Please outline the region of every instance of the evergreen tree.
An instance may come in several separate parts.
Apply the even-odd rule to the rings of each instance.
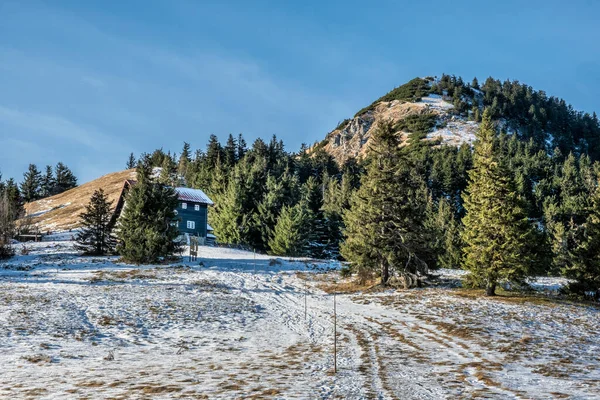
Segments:
[[[210,214],[211,222],[220,243],[233,244],[237,245],[246,244],[250,229],[250,220],[252,216],[245,212],[244,207],[245,197],[245,193],[243,189],[243,183],[238,179],[230,179],[224,192],[219,193],[215,193],[215,210]]]
[[[463,220],[464,228],[462,237],[464,241],[464,267],[470,271],[469,279],[471,284],[486,288],[486,295],[494,296],[499,281],[506,280],[521,283],[529,271],[530,256],[527,242],[531,240],[533,231],[525,213],[522,203],[517,194],[514,182],[505,167],[501,163],[494,144],[495,131],[489,110],[485,110],[475,144],[473,163],[473,169],[469,171],[469,183],[464,196],[466,215]]]
[[[47,165],[45,175],[41,176],[40,187],[40,194],[42,198],[52,196],[55,191],[55,187],[56,183],[54,178],[52,166]]]
[[[307,226],[310,221],[310,215],[306,201],[301,201],[293,206],[284,206],[278,218],[274,228],[272,237],[269,242],[270,253],[274,255],[295,257],[307,255],[308,248],[308,233]]]
[[[15,223],[18,213],[12,200],[11,201],[11,196],[5,185],[1,185],[4,187],[0,191],[0,260],[12,257],[14,254],[14,250],[11,245],[11,239],[13,238],[15,231]]]
[[[24,178],[21,184],[21,191],[24,201],[29,202],[34,201],[40,198],[40,187],[42,178],[40,172],[35,164],[29,164],[28,171],[24,174]]]
[[[136,167],[136,160],[133,152],[130,154],[126,164],[126,169],[132,169]]]
[[[256,212],[253,216],[253,230],[258,231],[256,236],[253,244],[258,250],[266,250],[279,215],[283,207],[287,205],[292,205],[296,203],[299,196],[298,192],[299,188],[297,177],[286,171],[281,177],[277,178],[273,175],[269,175],[266,182],[265,193],[262,199],[257,206]]]
[[[427,273],[427,261],[431,255],[427,247],[428,238],[423,228],[427,191],[423,179],[415,173],[415,168],[407,152],[399,149],[400,140],[391,123],[384,123],[373,133],[367,171],[361,180],[361,187],[353,194],[350,210],[344,214],[345,232],[345,241],[341,247],[341,254],[357,268],[361,279],[367,278],[372,272],[379,271],[382,284],[386,284],[394,267],[404,273]]]
[[[211,134],[209,138],[209,142],[207,146],[206,157],[206,161],[210,167],[214,167],[217,163],[217,161],[224,162],[224,154],[222,146],[219,141],[215,134]]]
[[[112,234],[112,228],[110,225],[112,214],[111,210],[112,202],[108,202],[108,196],[104,193],[103,189],[98,189],[92,195],[84,213],[81,214],[81,224],[82,230],[77,234],[76,239],[77,243],[76,248],[88,255],[103,255],[113,253],[116,244],[116,240]]]
[[[132,262],[138,264],[156,263],[162,259],[173,256],[180,248],[175,241],[179,233],[176,224],[176,216],[175,211],[178,204],[177,194],[175,190],[152,180],[150,163],[145,159],[146,163],[139,161],[137,169],[137,182],[129,191],[126,199],[127,205],[123,210],[117,232],[118,240],[117,251],[126,262]]]
[[[56,181],[55,190],[55,194],[61,193],[65,191],[73,188],[77,186],[77,179],[70,169],[60,161],[55,168],[55,183]]]
[[[237,158],[238,160],[242,159],[245,155],[247,151],[247,144],[241,132],[238,136],[237,143]]]
[[[428,202],[426,228],[431,234],[432,239],[431,248],[435,251],[437,258],[437,266],[441,268],[453,269],[457,268],[461,265],[462,255],[461,226],[460,221],[455,217],[455,213],[447,199],[441,197],[436,207],[432,199]]]
[[[191,162],[190,145],[188,142],[184,142],[183,148],[178,162],[177,169],[177,173],[181,176],[186,176],[187,170],[190,163]]]
[[[175,169],[175,165],[171,158],[172,157],[165,157],[163,161],[158,179],[158,183],[168,186],[175,186],[176,180],[174,176],[176,173]],[[183,168],[186,169],[185,165]],[[181,161],[179,165],[181,166]]]
[[[600,300],[600,188],[596,187],[592,193],[591,203],[585,223],[573,228],[570,234],[573,244],[572,248],[568,251],[570,256],[563,267],[562,272],[567,278],[574,279],[576,282],[569,285],[569,291],[579,294],[584,294],[587,292],[592,292],[596,300]]]
[[[226,165],[231,166],[235,164],[238,160],[237,149],[237,143],[235,139],[232,134],[229,134],[228,139],[224,148],[224,154],[225,158],[224,160]]]

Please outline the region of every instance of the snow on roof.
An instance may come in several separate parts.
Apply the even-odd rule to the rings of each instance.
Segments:
[[[214,231],[214,228],[207,223],[207,231]]]
[[[200,189],[194,189],[183,187],[176,187],[175,190],[178,194],[178,199],[181,200],[193,202],[201,203],[209,205],[214,205],[213,201]]]

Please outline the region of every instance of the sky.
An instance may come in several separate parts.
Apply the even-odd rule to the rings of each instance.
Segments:
[[[453,74],[470,81],[475,75],[481,81],[488,77],[521,81],[552,96],[562,97],[576,109],[589,112],[600,111],[600,2],[592,0],[546,1],[378,1],[212,1],[190,0],[68,1],[0,0],[0,172],[19,181],[30,162],[41,168],[62,161],[72,169],[82,183],[124,168],[130,151],[137,155],[159,148],[179,153],[185,140],[194,148],[204,148],[211,133],[225,141],[228,135],[242,133],[250,145],[258,136],[268,141],[274,134],[283,140],[288,151],[297,151],[302,143],[321,141],[338,123],[397,86],[417,76]]]

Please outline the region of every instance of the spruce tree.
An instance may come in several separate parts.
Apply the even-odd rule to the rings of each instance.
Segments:
[[[29,164],[28,171],[24,175],[24,179],[21,185],[21,193],[25,201],[28,202],[34,201],[40,198],[40,187],[42,178],[40,172],[35,164]]]
[[[52,196],[55,191],[55,187],[56,183],[54,177],[52,166],[47,165],[45,175],[42,176],[40,184],[40,194],[42,198]]]
[[[76,248],[87,255],[103,255],[113,253],[116,244],[116,240],[112,234],[112,228],[110,225],[112,214],[111,210],[112,202],[108,202],[108,196],[104,193],[103,189],[98,189],[92,195],[84,213],[80,216],[82,230],[76,235]]]
[[[177,169],[177,173],[181,176],[186,176],[187,170],[190,163],[191,162],[190,145],[188,142],[184,142],[183,148],[178,162]]]
[[[179,244],[175,242],[179,232],[176,225],[176,216],[175,211],[178,204],[177,194],[174,189],[153,181],[151,175],[151,168],[147,159],[146,162],[139,162],[137,169],[137,182],[129,191],[126,198],[126,205],[122,213],[117,229],[118,244],[117,251],[125,261],[140,264],[155,263],[172,256],[180,249]]]
[[[18,211],[16,210],[15,205],[11,198],[11,195],[4,184],[4,186],[0,192],[0,260],[12,257],[14,254],[14,250],[11,244],[11,239],[13,238],[15,231],[15,221],[18,215]]]
[[[132,169],[136,167],[136,160],[133,152],[130,154],[126,164],[126,169]]]
[[[224,160],[226,165],[231,166],[235,164],[238,160],[237,149],[237,143],[235,139],[232,134],[229,134],[228,139],[224,148],[224,154],[225,158]]]
[[[238,160],[242,159],[245,155],[247,151],[247,144],[241,132],[238,136],[237,141],[237,152],[236,150]]]
[[[287,205],[292,205],[297,202],[299,189],[298,180],[296,176],[286,172],[278,178],[272,175],[268,175],[266,183],[265,194],[257,206],[256,212],[253,216],[252,226],[254,230],[258,231],[258,238],[255,238],[253,245],[260,250],[266,250],[278,217],[283,207]]]
[[[567,278],[574,279],[576,282],[569,285],[569,291],[579,294],[584,294],[587,292],[592,292],[595,299],[600,301],[600,188],[596,187],[592,192],[591,203],[585,223],[572,229],[570,236],[573,243],[572,249],[568,250],[570,256],[561,271]]]
[[[352,195],[351,208],[344,214],[345,232],[345,240],[341,247],[341,253],[358,271],[361,279],[367,279],[372,272],[379,272],[382,284],[386,285],[395,267],[401,273],[415,273],[422,274],[427,272],[427,260],[431,255],[427,247],[427,232],[423,229],[427,192],[423,178],[415,173],[416,169],[407,152],[400,149],[400,138],[396,133],[392,124],[388,122],[379,126],[373,134],[366,173],[361,180],[361,187]]]
[[[464,198],[466,214],[463,220],[464,228],[462,238],[464,242],[464,267],[470,271],[469,281],[472,285],[485,288],[488,296],[495,295],[497,284],[502,280],[522,282],[529,272],[530,262],[528,243],[532,238],[534,232],[525,213],[522,200],[518,197],[513,180],[506,168],[502,165],[494,143],[495,131],[489,110],[486,110],[475,143],[473,161],[473,167],[469,172],[469,181]]]
[[[71,170],[65,165],[60,161],[55,168],[55,194],[61,193],[65,191],[73,188],[77,186],[77,179]]]
[[[436,254],[436,266],[442,268],[451,269],[460,268],[462,257],[461,225],[459,220],[455,217],[455,213],[449,202],[446,198],[440,198],[436,206],[431,198],[429,201],[427,211],[426,229],[431,233],[432,240],[431,245]]]
[[[307,228],[310,221],[310,213],[308,209],[308,205],[306,201],[301,201],[293,206],[284,206],[278,218],[274,228],[272,237],[269,241],[270,254],[281,256],[297,257],[306,255],[308,251],[309,233]]]

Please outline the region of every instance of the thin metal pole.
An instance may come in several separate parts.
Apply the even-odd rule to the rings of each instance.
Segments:
[[[304,306],[304,313],[305,321],[307,318],[307,277],[305,273],[305,282],[304,301],[305,299]]]
[[[334,301],[334,372],[336,375],[337,371],[337,328],[336,307],[336,294],[335,291],[333,295]]]

